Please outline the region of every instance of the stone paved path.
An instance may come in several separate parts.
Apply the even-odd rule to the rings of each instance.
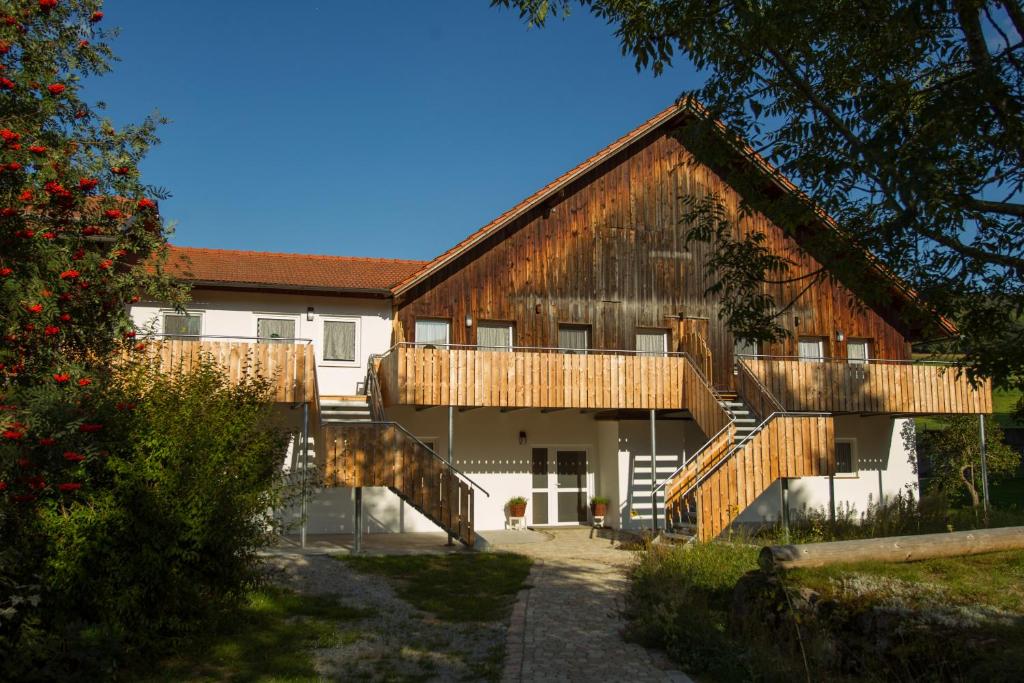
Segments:
[[[550,542],[494,548],[531,555],[536,561],[529,579],[532,588],[521,591],[513,612],[507,640],[507,651],[503,681],[626,681],[633,683],[652,681],[691,681],[686,675],[676,670],[663,654],[623,640],[620,635],[625,623],[620,615],[626,582],[625,572],[633,554],[611,538],[601,538],[591,529],[552,530]]]

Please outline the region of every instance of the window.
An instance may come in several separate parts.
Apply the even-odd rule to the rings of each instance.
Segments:
[[[734,345],[734,356],[756,356],[760,354],[759,342],[736,338]]]
[[[558,330],[558,348],[571,351],[587,351],[590,347],[590,327],[586,325],[559,325]]]
[[[513,345],[513,332],[512,325],[508,323],[494,322],[480,322],[477,326],[477,345],[481,350],[502,351],[510,351]]]
[[[202,327],[203,317],[196,313],[189,313],[164,313],[164,337],[167,339],[188,339],[196,337],[202,334]]]
[[[824,346],[823,339],[819,338],[800,338],[798,343],[799,345],[799,358],[802,361],[817,362],[823,362],[824,354]]]
[[[201,315],[195,313],[187,312],[185,313],[167,313],[163,314],[163,332],[166,339],[187,339],[201,335]]]
[[[323,361],[330,361],[354,362],[356,358],[356,321],[324,320]]]
[[[638,355],[666,355],[668,347],[667,331],[663,330],[638,330],[636,334],[636,343],[635,347]]]
[[[852,439],[841,440],[837,439],[835,445],[835,469],[836,475],[843,475],[847,476],[856,475],[858,470],[858,466],[856,454],[855,441]]]
[[[449,343],[450,323],[448,320],[430,319],[422,319],[415,322],[415,343],[419,345],[438,346],[443,346]]]
[[[291,343],[295,336],[296,323],[295,319],[283,318],[257,318],[257,336],[261,342],[270,343]]]
[[[869,357],[869,344],[868,340],[847,340],[847,356],[849,364],[866,364]]]

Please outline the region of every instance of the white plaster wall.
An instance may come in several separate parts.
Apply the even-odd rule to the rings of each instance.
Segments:
[[[907,425],[913,430],[913,419],[895,419],[885,416],[860,417],[856,416],[836,416],[835,421],[836,439],[854,438],[859,471],[853,475],[838,475],[833,479],[837,511],[849,506],[860,516],[881,497],[886,500],[911,488],[917,496],[917,477],[914,471],[910,453],[904,444],[903,428]],[[805,477],[789,480],[790,513],[793,520],[809,509],[828,510],[829,501],[828,477]],[[736,520],[741,523],[775,522],[779,519],[781,508],[780,482],[775,482]]]
[[[258,317],[286,316],[296,319],[296,337],[312,339],[317,361],[317,379],[321,395],[354,395],[358,384],[365,379],[367,358],[372,354],[385,352],[391,345],[391,306],[389,300],[335,296],[208,290],[196,288],[187,310],[201,314],[201,334],[255,337]],[[349,363],[324,361],[322,355],[324,321],[329,319],[350,319],[356,321],[356,361]],[[141,302],[132,306],[132,315],[138,327],[162,333],[160,312],[170,310],[157,302]],[[314,307],[313,321],[306,321],[308,307]]]
[[[617,474],[619,493],[614,520],[610,515],[607,522],[616,528],[631,529],[646,529],[651,527],[652,521],[649,515],[634,517],[631,513],[629,494],[632,477],[633,459],[635,455],[651,455],[650,423],[647,419],[618,422]],[[689,457],[706,442],[706,438],[692,420],[658,420],[655,425],[656,429],[655,439],[658,457],[671,456],[676,466],[682,463],[683,456]],[[664,520],[659,518],[659,527],[664,526]],[[663,477],[658,476],[659,483]]]

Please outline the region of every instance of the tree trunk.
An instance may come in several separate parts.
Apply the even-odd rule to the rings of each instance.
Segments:
[[[962,481],[969,492],[972,502],[972,507],[975,508],[979,507],[980,501],[977,491],[971,481],[967,478],[966,473],[968,470],[972,470],[973,475],[973,468],[965,467],[960,470],[960,476]]]

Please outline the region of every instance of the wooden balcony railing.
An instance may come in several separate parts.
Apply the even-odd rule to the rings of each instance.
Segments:
[[[382,357],[379,372],[384,405],[446,405],[475,407],[638,409],[680,409],[685,407],[685,376],[688,362],[682,354],[640,355],[632,351],[593,351],[574,353],[561,349],[537,348],[514,348],[510,350],[489,350],[460,346],[423,347],[401,343]]]
[[[197,336],[193,338],[147,338],[145,352],[158,359],[160,372],[172,372],[179,369],[187,369],[203,355],[208,355],[227,370],[232,381],[236,381],[247,374],[254,374],[270,378],[273,383],[275,401],[282,403],[317,403],[316,370],[312,346],[306,341],[261,343],[254,340],[244,341],[237,338],[218,338]]]
[[[844,359],[803,360],[790,357],[772,357],[759,356],[739,358],[738,363],[788,411],[810,412],[926,414],[991,413],[991,384],[988,380],[974,387],[963,374],[958,376],[956,367],[946,364],[872,359],[866,362],[850,362]]]

